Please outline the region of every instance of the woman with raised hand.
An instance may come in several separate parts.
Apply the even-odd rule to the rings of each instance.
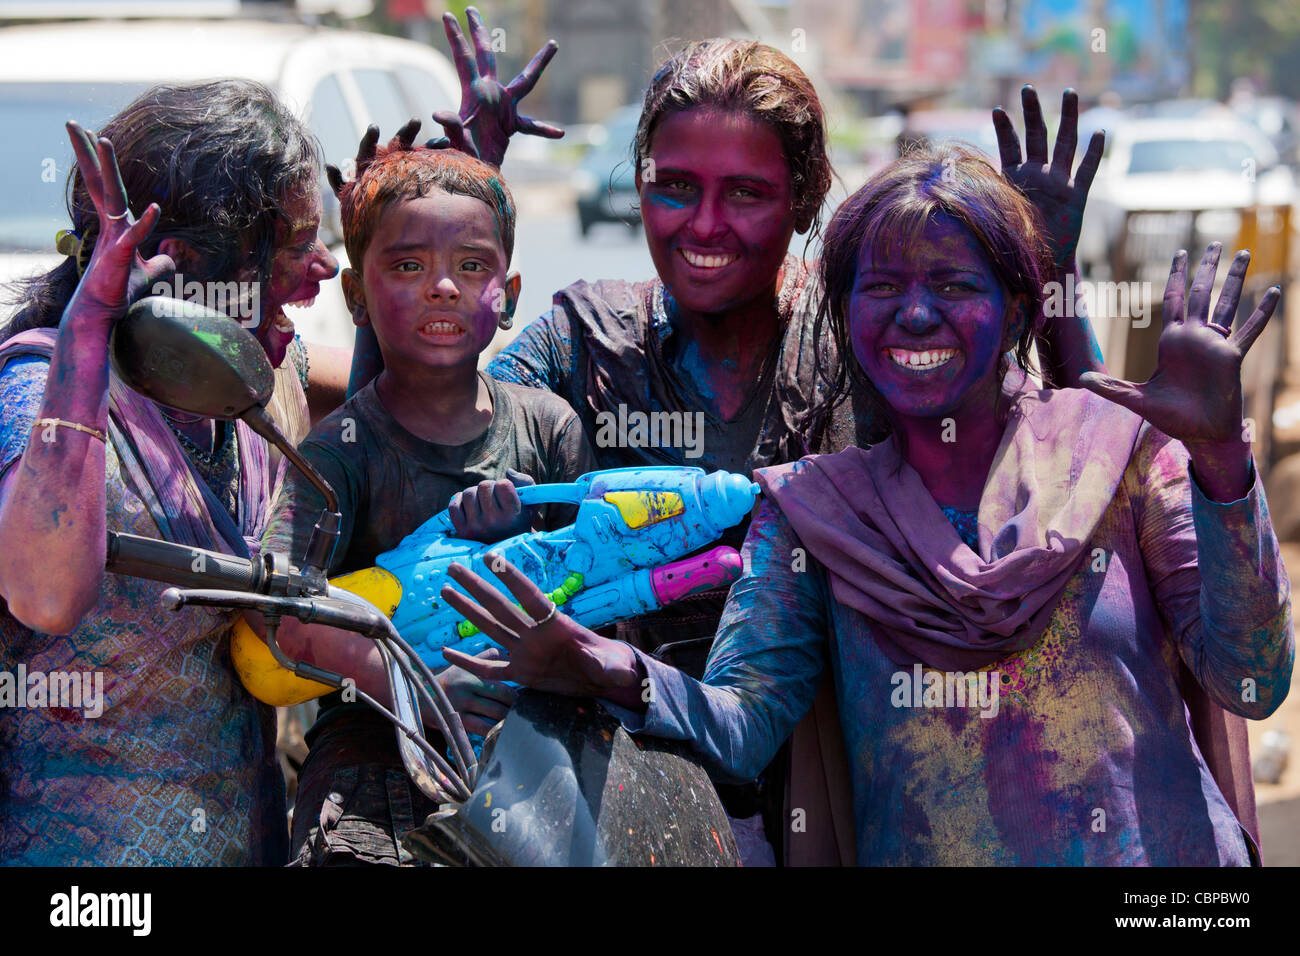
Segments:
[[[648,87],[633,149],[642,220],[657,276],[647,282],[579,281],[555,293],[553,310],[532,323],[487,366],[497,379],[547,389],[565,398],[578,414],[601,467],[683,465],[740,472],[792,460],[809,451],[833,451],[881,438],[888,425],[862,394],[851,394],[833,408],[823,406],[828,383],[844,373],[835,342],[813,328],[821,293],[815,265],[787,253],[794,233],[816,235],[831,179],[824,111],[810,80],[787,55],[760,43],[717,39],[691,43],[659,66]],[[993,112],[1006,180],[1035,203],[1052,247],[1042,281],[1061,281],[1074,269],[1074,254],[1087,195],[1105,138],[1096,133],[1072,178],[1077,141],[1077,95],[1067,90],[1054,152],[1048,159],[1048,134],[1035,90],[1023,90],[1026,155],[1004,110]],[[465,140],[448,114],[438,116],[461,149],[491,143],[490,162],[500,164],[509,138],[490,131],[508,127],[517,98],[502,89],[528,92],[553,48],[546,47],[507,89],[497,84],[488,33],[476,11],[468,15],[473,51],[449,13],[444,20],[464,90],[461,114],[488,129]],[[700,677],[725,602],[726,588],[684,600],[651,615],[617,625],[618,636]],[[1040,329],[1039,352],[1054,382],[1070,385],[1085,371],[1104,368],[1083,308]],[[761,796],[752,788],[720,788],[732,818],[753,818],[764,801],[771,812],[784,796],[780,785]],[[350,388],[361,387],[380,367],[361,330]],[[652,416],[669,425],[657,444],[618,424]],[[739,547],[746,529],[741,524],[720,542]]]
[[[1250,255],[1239,252],[1211,314],[1219,245],[1209,247],[1186,294],[1186,253],[1176,256],[1167,288],[1157,370],[1142,386],[1084,374],[1081,389],[1043,390],[1025,376],[1049,260],[1032,207],[980,158],[951,149],[906,156],[876,176],[841,207],[825,238],[822,319],[852,363],[842,388],[880,403],[892,429],[887,441],[757,471],[765,495],[745,540],[745,574],[732,588],[703,681],[696,681],[635,648],[576,626],[511,566],[499,574],[523,609],[464,568],[453,574],[474,600],[447,587],[442,595],[503,647],[509,658],[495,663],[448,654],[483,677],[603,699],[629,730],[689,741],[713,773],[744,781],[759,772],[812,703],[823,671],[834,676],[851,788],[857,862],[864,864],[1244,865],[1252,861],[1249,767],[1233,760],[1231,714],[1260,720],[1275,710],[1287,694],[1294,655],[1288,585],[1242,424],[1240,364],[1276,306],[1280,290],[1269,290],[1252,316],[1232,328]],[[1195,738],[1187,714],[1211,730]]]
[[[311,132],[258,83],[217,81],[189,86],[152,88],[110,121],[97,137],[69,123],[76,158],[69,203],[75,231],[65,264],[26,285],[24,306],[0,346],[0,590],[0,650],[6,671],[80,674],[84,701],[89,685],[103,692],[83,708],[61,706],[0,709],[0,860],[28,864],[279,864],[287,858],[284,781],[275,759],[276,715],[244,690],[229,660],[229,634],[235,612],[163,609],[163,584],[104,572],[107,528],[243,556],[259,542],[274,479],[265,442],[241,423],[217,422],[160,406],[127,389],[108,367],[109,336],[129,305],[178,271],[189,281],[230,283],[250,294],[231,308],[257,303],[259,311],[237,319],[252,327],[273,363],[287,366],[276,383],[305,427],[307,409],[298,375],[305,371],[283,306],[313,297],[338,264],[316,237],[320,216],[318,149]]]

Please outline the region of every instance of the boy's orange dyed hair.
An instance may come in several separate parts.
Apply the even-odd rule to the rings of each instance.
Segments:
[[[426,197],[435,189],[479,199],[492,209],[507,266],[512,258],[515,232],[515,211],[511,195],[498,170],[490,165],[453,149],[432,149],[422,146],[408,146],[395,137],[389,144],[378,148],[373,159],[358,169],[356,179],[342,184],[338,192],[345,246],[352,268],[360,272],[365,252],[384,212],[395,202]]]

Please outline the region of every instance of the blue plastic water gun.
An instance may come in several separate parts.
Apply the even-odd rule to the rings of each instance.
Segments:
[[[517,489],[523,505],[568,504],[578,507],[574,523],[550,532],[527,532],[491,545],[455,537],[448,511],[440,512],[403,540],[398,547],[377,557],[375,567],[334,578],[331,583],[362,596],[389,615],[401,635],[434,671],[448,666],[441,649],[449,646],[472,656],[495,644],[440,597],[445,584],[460,589],[445,572],[452,562],[467,566],[514,600],[490,570],[483,556],[490,551],[501,555],[550,596],[563,612],[590,629],[645,614],[684,597],[731,583],[742,573],[741,555],[733,548],[719,547],[686,559],[747,516],[760,488],[744,476],[719,470],[710,474],[699,468],[670,466],[603,470],[587,473],[571,483],[528,486]],[[297,677],[276,665],[265,645],[249,630],[245,635],[237,630],[231,650],[245,684],[261,700],[283,706],[327,693],[332,688]]]
[[[647,613],[685,596],[729,583],[741,571],[737,551],[722,547],[687,560],[678,560],[715,540],[750,513],[759,486],[740,475],[683,467],[653,467],[603,470],[585,474],[573,483],[519,488],[522,504],[572,504],[579,509],[574,523],[554,531],[525,533],[492,545],[454,538],[448,513],[443,511],[405,539],[399,547],[378,557],[376,563],[401,583],[402,595],[392,614],[393,624],[432,668],[446,666],[440,650],[447,645],[472,656],[494,644],[439,597],[444,584],[452,583],[445,570],[454,561],[464,564],[508,594],[490,573],[483,556],[490,550],[501,555],[541,588],[567,614],[589,629]]]

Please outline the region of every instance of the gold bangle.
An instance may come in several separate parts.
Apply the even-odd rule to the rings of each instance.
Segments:
[[[61,426],[85,433],[101,441],[106,442],[106,436],[104,432],[78,423],[67,421],[57,418],[41,418],[34,421],[34,427],[51,426]]]

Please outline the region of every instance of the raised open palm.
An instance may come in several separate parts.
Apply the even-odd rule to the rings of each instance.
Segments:
[[[175,264],[169,256],[159,254],[145,261],[137,249],[149,236],[159,219],[160,207],[151,203],[138,222],[130,214],[127,197],[111,141],[102,137],[97,139],[73,120],[66,126],[82,178],[98,215],[98,226],[92,254],[66,313],[96,323],[113,323],[124,314],[130,303],[147,294],[152,285],[175,271]]]
[[[1136,384],[1091,372],[1080,377],[1080,385],[1139,414],[1157,428],[1190,447],[1224,445],[1243,441],[1241,367],[1244,356],[1264,329],[1280,298],[1280,288],[1270,287],[1250,316],[1233,331],[1233,322],[1250,259],[1249,251],[1240,251],[1234,259],[1211,317],[1210,303],[1222,245],[1216,242],[1207,247],[1188,294],[1186,289],[1187,253],[1181,249],[1175,256],[1164,296],[1163,318],[1156,368],[1148,382]]]
[[[492,40],[481,16],[475,7],[467,7],[466,16],[473,45],[472,51],[453,13],[443,15],[444,26],[462,87],[462,97],[459,115],[450,111],[436,111],[432,117],[442,125],[453,147],[497,166],[502,162],[511,136],[517,132],[559,139],[565,134],[561,128],[518,114],[518,104],[533,88],[557,49],[555,41],[548,41],[510,83],[504,86],[498,81]]]
[[[1021,90],[1025,129],[1026,158],[1022,161],[1021,146],[1013,122],[1001,107],[992,111],[1003,173],[1035,205],[1043,219],[1047,238],[1057,269],[1069,268],[1074,259],[1088,193],[1102,157],[1105,143],[1104,132],[1099,130],[1092,135],[1086,151],[1072,180],[1071,173],[1078,140],[1078,94],[1069,88],[1063,93],[1060,123],[1050,165],[1047,158],[1048,133],[1036,90],[1028,85]]]

